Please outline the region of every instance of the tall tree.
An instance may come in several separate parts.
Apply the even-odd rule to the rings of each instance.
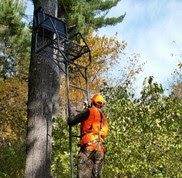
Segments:
[[[59,86],[60,75],[58,67],[49,59],[45,53],[40,52],[38,56],[35,52],[35,36],[32,32],[32,45],[30,65],[29,73],[28,96],[28,117],[27,140],[27,152],[26,159],[25,176],[26,178],[31,177],[47,178],[50,177],[51,155],[51,148],[52,124],[51,122],[57,100],[59,97]],[[53,16],[57,17],[57,0],[33,0],[35,10],[41,6],[45,12]],[[53,57],[53,52],[51,48],[47,48],[52,54]],[[38,40],[42,40],[41,38]]]

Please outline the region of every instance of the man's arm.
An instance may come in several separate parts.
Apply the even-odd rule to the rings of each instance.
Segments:
[[[73,126],[86,120],[88,119],[86,118],[88,118],[90,114],[90,110],[88,109],[86,109],[80,113],[74,117],[74,116],[69,118],[68,120],[68,124],[71,126]]]

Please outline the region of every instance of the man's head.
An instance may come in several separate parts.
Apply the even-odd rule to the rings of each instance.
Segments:
[[[95,94],[91,99],[92,103],[91,104],[99,108],[101,108],[105,103],[105,101],[102,95],[99,94]]]

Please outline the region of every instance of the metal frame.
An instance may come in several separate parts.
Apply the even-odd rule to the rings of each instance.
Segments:
[[[72,116],[70,110],[71,109],[70,94],[70,87],[72,87],[84,91],[87,95],[88,105],[90,105],[90,99],[88,80],[88,68],[92,61],[91,52],[86,42],[81,33],[77,33],[70,38],[67,31],[67,24],[63,21],[48,14],[44,12],[44,10],[40,7],[35,11],[34,16],[34,23],[35,45],[35,53],[38,54],[43,51],[59,68],[59,69],[63,71],[66,76],[67,86],[68,109],[68,117]],[[70,64],[74,65],[78,70],[81,75],[84,79],[86,84],[86,88],[82,88],[78,86],[70,84],[69,65]],[[74,169],[73,161],[72,144],[72,128],[73,127],[69,126],[69,137],[70,155],[71,177],[74,177],[73,169]],[[84,54],[88,54],[88,60],[84,66],[76,63],[76,59],[77,59],[84,55]],[[83,40],[81,41],[85,44],[81,45],[76,42],[75,38]],[[48,33],[54,38],[47,38],[44,33]],[[39,45],[39,37],[43,38],[43,43]],[[46,48],[50,48],[54,49],[52,53]],[[60,64],[64,64],[65,68],[63,69]],[[53,53],[55,57],[52,56]]]

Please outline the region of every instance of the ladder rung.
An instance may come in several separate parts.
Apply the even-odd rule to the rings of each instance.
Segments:
[[[86,92],[87,92],[87,90],[83,88],[79,87],[75,85],[69,84],[69,86],[82,90]]]

